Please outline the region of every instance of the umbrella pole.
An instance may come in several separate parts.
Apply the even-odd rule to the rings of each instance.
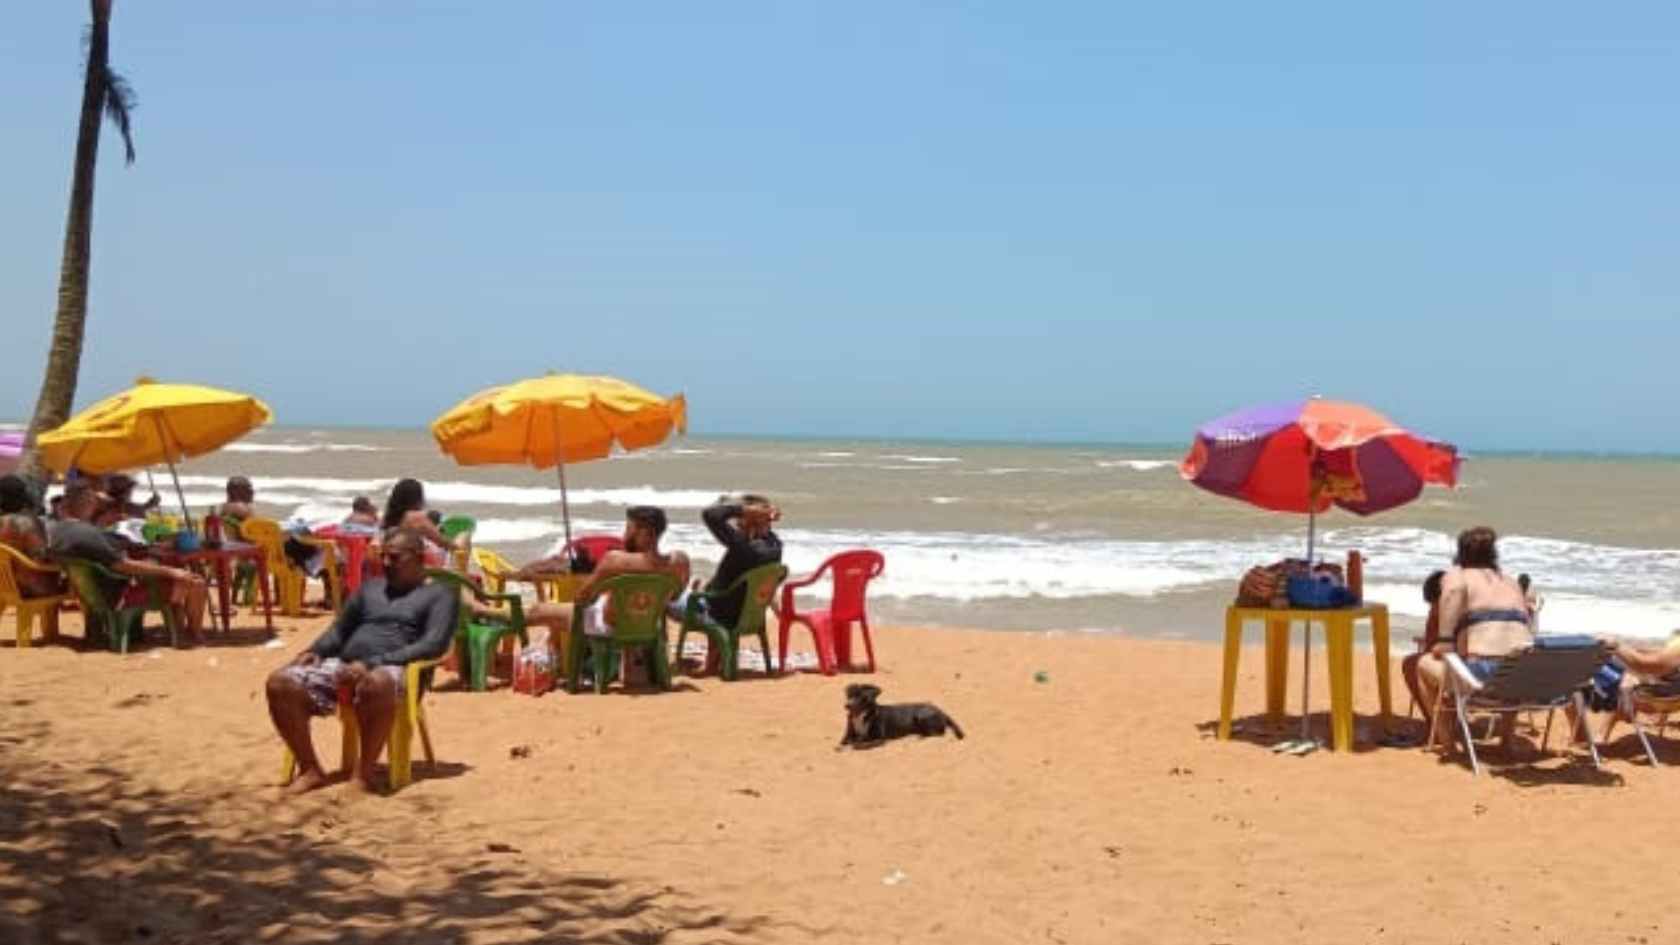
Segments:
[[[568,555],[570,555],[572,538],[569,515],[569,500],[565,476],[565,467],[562,449],[560,423],[558,409],[553,413],[554,421],[554,446],[558,481],[561,493],[563,526]]]
[[[190,532],[195,531],[192,520],[179,479],[167,432],[160,416],[154,415],[154,420],[157,426],[167,462],[175,489],[182,509],[186,530]]]
[[[572,537],[569,516],[569,504],[566,481],[564,470],[564,462],[557,462],[558,481],[561,492],[563,523],[564,534],[567,546],[571,545]]]
[[[191,532],[195,530],[193,523],[178,476],[174,462],[171,460],[168,464],[181,507],[187,531]]]
[[[1303,620],[1303,679],[1301,733],[1300,741],[1310,742],[1309,707],[1311,620]],[[1307,563],[1310,575],[1313,562],[1315,531],[1317,490],[1309,486],[1309,524],[1307,538]]]

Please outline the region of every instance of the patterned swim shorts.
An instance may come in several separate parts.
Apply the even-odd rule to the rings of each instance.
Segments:
[[[285,667],[283,672],[303,686],[310,698],[313,714],[319,716],[337,715],[338,699],[337,675],[346,664],[338,658],[327,658],[313,665],[307,666],[296,665]],[[405,676],[400,667],[383,665],[370,669],[371,673],[388,675],[395,685],[398,699],[403,699],[405,692]]]

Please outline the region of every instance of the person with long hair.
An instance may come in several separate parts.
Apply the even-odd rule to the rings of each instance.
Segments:
[[[388,497],[380,524],[381,532],[388,533],[397,529],[412,530],[425,538],[428,545],[426,559],[438,567],[443,563],[447,549],[457,544],[464,546],[469,537],[464,534],[453,542],[440,531],[437,523],[428,512],[422,482],[412,478],[402,478],[394,484]]]

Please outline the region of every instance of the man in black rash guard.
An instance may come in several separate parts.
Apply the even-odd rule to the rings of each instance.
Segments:
[[[458,592],[450,585],[426,582],[423,538],[418,531],[399,529],[384,542],[381,553],[385,577],[365,580],[326,632],[288,665],[269,675],[266,695],[273,724],[298,761],[299,773],[289,789],[299,794],[327,783],[309,733],[309,717],[335,714],[340,687],[352,690],[362,744],[356,780],[363,790],[377,792],[373,769],[388,738],[405,686],[404,665],[412,661],[438,658],[448,649],[457,628]]]
[[[703,510],[702,519],[715,538],[724,546],[725,552],[704,591],[709,595],[720,594],[746,572],[766,564],[781,563],[783,545],[771,526],[780,519],[780,510],[764,496],[748,494],[736,500],[725,498]],[[744,587],[725,597],[707,597],[707,614],[722,626],[733,627],[739,620],[745,602]]]

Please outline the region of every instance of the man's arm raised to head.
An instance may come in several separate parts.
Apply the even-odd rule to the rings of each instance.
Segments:
[[[731,549],[745,542],[745,537],[735,523],[739,520],[743,512],[743,504],[732,500],[718,502],[702,510],[702,521],[717,541],[727,549]]]

